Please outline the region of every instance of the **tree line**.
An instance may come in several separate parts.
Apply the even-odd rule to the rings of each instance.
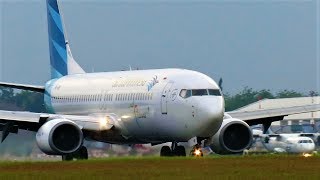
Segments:
[[[33,92],[31,91],[19,90],[11,88],[3,87],[0,86],[0,105],[1,109],[0,110],[20,110],[34,112],[45,112],[44,99],[44,95],[41,93]]]
[[[311,91],[307,94],[306,94],[292,90],[282,90],[278,92],[274,93],[272,93],[269,89],[255,90],[254,89],[247,87],[243,87],[245,88],[238,93],[234,95],[230,95],[229,93],[224,93],[226,111],[230,111],[235,110],[242,107],[260,100],[265,99],[289,98],[298,97],[318,96],[319,95],[317,92]]]

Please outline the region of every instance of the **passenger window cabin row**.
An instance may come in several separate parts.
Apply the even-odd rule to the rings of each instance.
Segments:
[[[119,93],[115,94],[109,94],[101,95],[103,94],[89,95],[82,95],[62,96],[52,96],[51,99],[53,103],[66,103],[71,102],[75,103],[80,102],[99,102],[104,101],[102,102],[113,101],[130,101],[137,100],[141,101],[152,100],[153,94],[151,93]]]

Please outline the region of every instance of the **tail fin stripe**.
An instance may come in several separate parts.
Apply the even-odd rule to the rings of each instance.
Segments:
[[[67,73],[67,65],[65,61],[61,58],[59,54],[55,48],[52,48],[52,53],[51,51],[52,55],[51,56],[55,57],[53,58],[50,57],[51,66],[57,71],[61,74],[64,75],[68,74]]]
[[[51,36],[48,37],[52,40],[56,40],[54,41],[59,44],[61,47],[65,48],[65,40],[63,32],[61,32],[59,28],[54,22],[53,18],[50,16],[51,17],[47,19],[51,22],[53,22],[48,24],[49,28],[48,30]]]
[[[49,12],[51,16],[54,21],[56,26],[57,26],[61,33],[63,33],[62,23],[60,17],[60,16],[51,6],[47,7],[49,8]]]
[[[52,75],[54,75],[56,77],[62,77],[63,75],[57,71],[57,70],[52,67],[51,68]]]
[[[53,40],[52,41],[52,42],[55,48],[59,54],[61,58],[64,62],[67,62],[67,54],[65,53],[66,49],[62,47],[57,43]]]
[[[85,73],[83,69],[79,66],[73,58],[70,51],[70,47],[66,43],[65,35],[62,19],[57,0],[46,0],[47,4],[47,12],[49,43],[50,58],[51,70],[51,79],[59,78],[66,75],[72,74]]]

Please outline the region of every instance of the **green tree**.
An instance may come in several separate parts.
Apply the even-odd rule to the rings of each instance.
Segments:
[[[288,98],[297,97],[301,97],[306,96],[301,93],[291,90],[283,90],[281,91],[276,93],[276,98]]]
[[[241,92],[233,96],[228,95],[226,96],[225,97],[226,111],[229,111],[234,110],[238,108],[242,107],[246,105],[254,102],[258,100],[257,99],[259,92],[252,89],[253,88],[245,87]]]
[[[233,95],[231,95],[227,93],[225,93],[224,98],[225,96],[226,111],[231,111],[243,107],[247,105],[263,99],[286,98],[301,97],[305,96],[304,94],[291,90],[285,90],[278,92],[277,92],[275,96],[269,89],[263,89],[258,91],[248,87],[245,87],[244,89],[237,94]]]
[[[9,88],[3,87],[0,86],[0,101],[2,102],[6,102],[6,103],[10,102],[14,102],[14,90],[13,88]]]
[[[42,93],[38,93],[29,91],[21,91],[20,93],[16,94],[15,98],[16,100],[16,104],[17,106],[22,108],[27,111],[36,112],[45,112],[44,101],[44,97]]]

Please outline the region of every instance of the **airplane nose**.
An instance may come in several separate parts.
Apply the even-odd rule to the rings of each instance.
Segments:
[[[197,118],[199,121],[200,126],[199,135],[201,137],[209,137],[215,134],[219,129],[222,123],[224,114],[224,101],[222,97],[207,97],[201,99],[198,104],[197,113]]]

